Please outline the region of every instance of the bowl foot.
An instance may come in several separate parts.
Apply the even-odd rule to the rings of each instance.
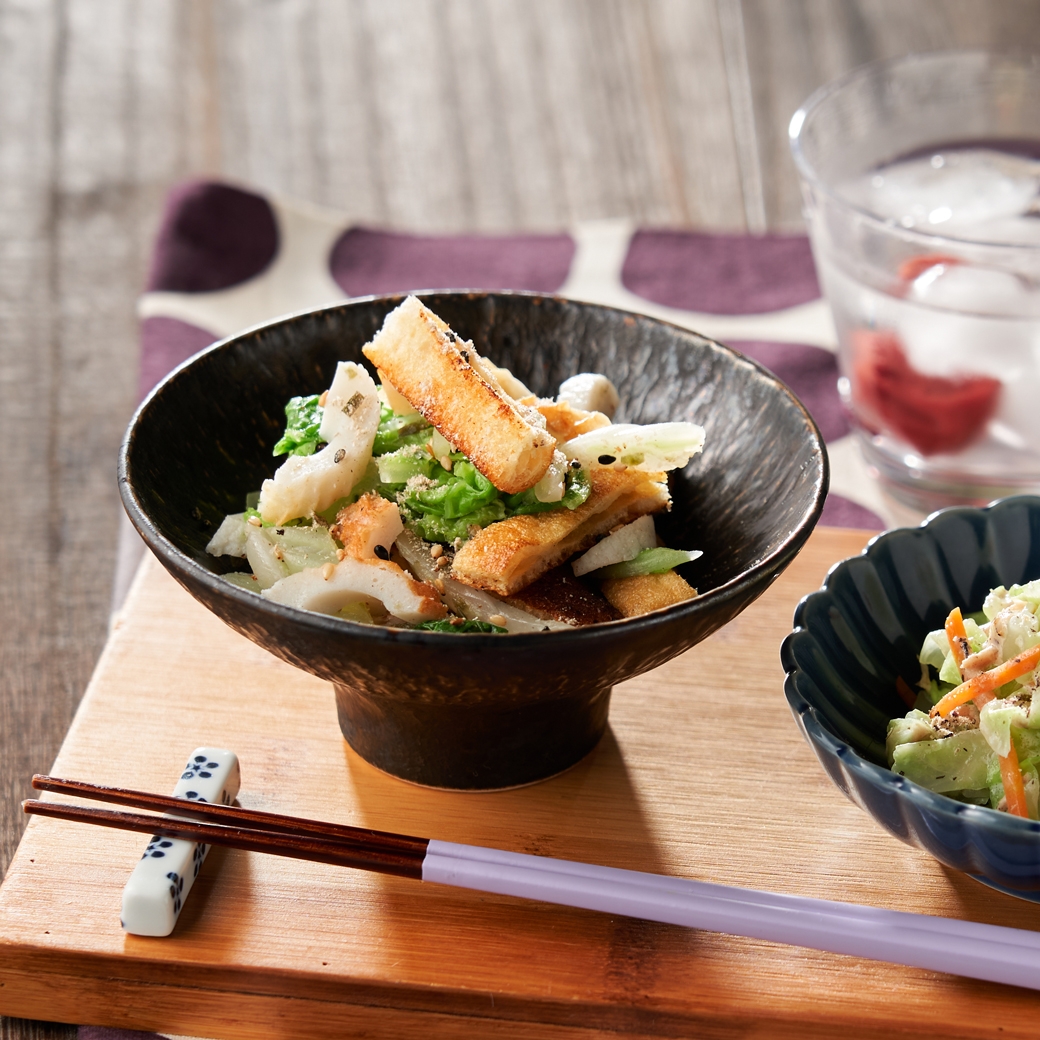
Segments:
[[[967,876],[987,887],[994,890],[1010,896],[1034,903],[1040,903],[1040,891],[1017,889],[1005,886],[990,880],[980,875],[968,874]]]
[[[403,779],[428,786],[464,790],[489,790],[523,785],[558,774],[579,761],[595,747],[606,729],[611,688],[584,692],[575,696],[511,707],[482,704],[447,704],[373,696],[356,688],[335,683],[337,710],[342,733],[352,748],[375,767]]]

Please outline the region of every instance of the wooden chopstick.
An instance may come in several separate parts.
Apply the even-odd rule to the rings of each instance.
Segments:
[[[391,852],[376,846],[365,848],[358,844],[303,834],[295,835],[282,831],[267,831],[246,826],[233,826],[133,813],[30,799],[23,802],[23,809],[26,813],[189,841],[361,869],[421,880],[425,851]]]
[[[307,835],[331,840],[362,849],[374,849],[393,854],[426,854],[428,839],[233,806],[198,801],[36,774],[32,779],[32,786],[36,789],[197,819],[206,819],[221,823],[236,824],[243,828],[292,835]]]

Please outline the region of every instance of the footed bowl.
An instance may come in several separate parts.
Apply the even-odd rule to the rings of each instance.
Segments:
[[[706,448],[672,479],[673,510],[658,519],[658,530],[669,545],[702,549],[705,555],[680,571],[701,593],[696,599],[643,616],[565,631],[503,635],[456,635],[376,627],[273,603],[220,577],[239,562],[207,555],[205,545],[226,513],[242,511],[244,498],[277,468],[270,450],[284,428],[284,406],[289,397],[325,389],[340,359],[366,363],[360,351],[403,296],[361,299],[268,323],[210,346],[170,374],[141,405],[126,434],[119,461],[119,485],[128,514],[146,542],[180,584],[224,621],[277,656],[334,684],[342,732],[355,751],[382,770],[420,784],[457,789],[493,789],[532,782],[563,771],[591,751],[606,729],[611,688],[678,655],[729,621],[767,588],[799,551],[819,517],[827,487],[827,460],[818,430],[798,400],[768,371],[733,350],[661,321],[608,308],[529,293],[424,293],[423,301],[494,362],[509,368],[538,394],[553,395],[562,379],[581,371],[601,371],[615,382],[623,399],[616,418],[620,422],[695,421],[706,429]]]

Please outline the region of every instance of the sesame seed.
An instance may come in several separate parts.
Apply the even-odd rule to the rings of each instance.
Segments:
[[[378,543],[374,548],[374,552],[377,557],[382,560],[390,560],[390,552],[386,547]]]
[[[255,515],[251,515],[248,519],[248,523],[253,526],[258,527],[262,527],[262,521],[260,517]]]
[[[336,553],[338,560],[342,561],[346,556],[346,550],[342,549],[337,549]]]
[[[437,591],[443,594],[445,591],[445,583],[443,579],[438,577],[434,580],[433,584]]]
[[[457,551],[462,547],[463,541],[461,537],[455,537],[453,544],[454,549]]]
[[[490,623],[498,627],[506,627],[507,622],[505,617],[500,614],[493,614],[488,619]]]
[[[444,556],[440,556],[436,561],[435,566],[442,569],[447,567],[451,564],[448,558]]]
[[[326,562],[322,568],[322,572],[323,580],[329,581],[335,572],[335,565],[330,562]]]
[[[597,461],[604,466],[613,464],[616,460],[615,456],[607,454],[604,454],[599,456]]]
[[[284,560],[284,552],[280,546],[276,546],[274,549],[274,553],[275,557],[279,560]]]
[[[452,461],[446,454],[440,457],[439,461],[442,468],[451,473],[452,467]]]
[[[580,461],[576,459],[571,461],[570,465],[572,469],[578,470],[582,468],[582,465]]]
[[[328,395],[328,390],[324,390],[320,396],[318,402],[319,406],[325,407],[327,401]]]
[[[346,453],[344,448],[340,448],[335,453],[333,461],[337,464],[343,461]]]
[[[438,544],[434,544],[431,549],[430,554],[432,558],[437,559],[443,555],[444,550],[442,545]]]

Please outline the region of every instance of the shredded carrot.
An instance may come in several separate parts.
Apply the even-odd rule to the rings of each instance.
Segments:
[[[967,636],[960,608],[955,606],[948,616],[945,623],[945,630],[955,663],[959,670],[967,654]]]
[[[1021,653],[988,671],[983,672],[947,693],[933,708],[931,714],[938,714],[945,717],[955,708],[973,699],[977,700],[979,694],[990,694],[1007,683],[1035,669],[1040,662],[1040,644]]]
[[[1008,813],[1025,818],[1029,818],[1023,780],[1016,749],[1012,740],[1008,755],[1000,758],[1001,776]]]
[[[908,684],[901,676],[896,676],[895,683],[896,692],[907,707],[912,709],[916,702],[916,696]]]

